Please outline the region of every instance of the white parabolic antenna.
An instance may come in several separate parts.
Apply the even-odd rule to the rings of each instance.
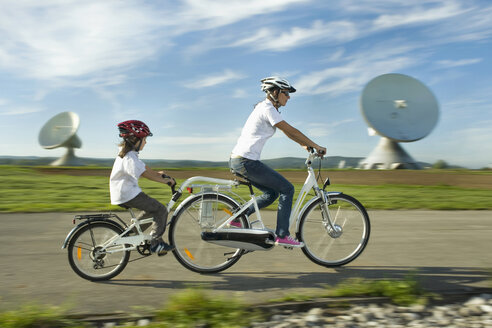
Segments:
[[[398,142],[411,142],[419,140],[427,136],[436,125],[439,114],[439,108],[437,100],[431,91],[419,81],[409,76],[393,73],[381,75],[371,80],[364,88],[360,100],[361,112],[368,125],[370,131],[381,136],[380,142],[367,158],[360,162],[359,167],[363,169],[394,169],[398,168],[409,169],[420,169],[419,164],[400,146]]]
[[[81,161],[74,155],[74,148],[81,148],[82,143],[76,134],[79,127],[80,121],[79,117],[76,113],[70,112],[62,112],[51,118],[41,129],[38,136],[39,144],[46,149],[52,149],[62,147],[67,147],[67,153],[55,161],[50,165],[61,166],[75,166],[82,165]]]

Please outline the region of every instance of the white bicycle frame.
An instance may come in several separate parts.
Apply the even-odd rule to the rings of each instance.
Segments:
[[[296,221],[296,231],[297,233],[300,215],[309,204],[303,205],[305,199],[311,189],[315,190],[316,196],[314,200],[319,198],[323,199],[324,205],[322,209],[324,219],[326,220],[325,225],[328,231],[337,231],[330,217],[327,204],[327,197],[324,191],[319,188],[316,180],[314,171],[311,164],[316,155],[314,153],[310,153],[305,163],[307,165],[308,175],[304,183],[293,207],[289,220],[289,230]],[[151,223],[153,218],[138,220],[131,209],[129,209],[132,216],[131,223],[122,234],[113,237],[104,243],[99,251],[109,253],[135,250],[138,245],[142,245],[151,238],[149,234],[143,233],[140,227],[141,224]],[[207,191],[218,192],[221,190],[239,186],[241,183],[236,180],[231,180],[214,178],[199,176],[188,178],[176,191],[180,197],[182,192],[191,186],[196,187],[207,188]],[[249,201],[241,205],[240,210],[223,222],[212,231],[215,232],[227,227],[229,223],[243,214],[252,204],[255,208],[256,220],[250,223],[253,230],[268,230],[265,226],[262,219],[255,195],[253,193]],[[176,202],[179,197],[173,197],[166,207],[169,214]],[[123,236],[133,228],[137,228],[138,234],[133,236]],[[113,251],[107,248],[118,245],[133,245],[131,246],[117,249]],[[197,184],[197,182],[205,182],[210,184]],[[328,193],[331,194],[339,194],[337,193]]]
[[[136,218],[132,209],[128,209],[132,216],[131,223],[122,233],[111,238],[104,243],[99,251],[99,252],[112,253],[126,251],[131,251],[136,249],[140,245],[144,245],[146,241],[152,240],[150,234],[146,234],[142,231],[140,226],[143,224],[153,223],[153,218],[148,218],[140,220],[136,219]],[[134,228],[136,228],[138,234],[131,236],[123,236]],[[119,248],[115,250],[107,249],[113,246],[117,246],[122,244],[125,248]],[[129,247],[124,245],[133,245]]]
[[[328,222],[327,222],[325,226],[335,229],[329,216],[326,195],[318,186],[313,168],[312,169],[311,164],[316,155],[315,153],[310,153],[306,161],[306,163],[308,170],[308,175],[297,198],[289,219],[289,229],[293,224],[295,222],[299,223],[300,215],[305,206],[302,206],[307,195],[312,188],[315,191],[316,195],[315,199],[319,198],[323,199],[325,205],[323,209],[323,215]],[[211,191],[219,192],[220,188],[230,188],[241,184],[237,181],[199,176],[198,176],[187,179],[178,190],[180,194],[190,186],[197,187],[207,187],[211,189]],[[228,226],[229,223],[241,215],[252,205],[254,206],[257,219],[251,223],[251,229],[256,229],[263,230],[267,229],[263,223],[255,195],[251,194],[251,200],[241,205],[241,209],[213,230],[215,232]],[[172,199],[168,205],[168,211],[170,211],[176,202]],[[215,185],[194,184],[197,182],[207,182]],[[254,225],[259,225],[259,228],[255,228]]]

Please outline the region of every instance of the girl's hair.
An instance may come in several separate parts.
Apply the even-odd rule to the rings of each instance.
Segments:
[[[121,149],[118,155],[118,156],[122,158],[129,152],[136,149],[135,148],[136,144],[138,141],[140,139],[134,136],[130,136],[123,139],[123,140],[119,145],[119,146]]]

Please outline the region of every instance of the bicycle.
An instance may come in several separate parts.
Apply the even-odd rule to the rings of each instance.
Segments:
[[[256,200],[251,183],[246,180],[229,180],[198,176],[187,179],[177,190],[173,190],[173,195],[167,207],[170,212],[185,190],[191,193],[175,210],[169,222],[169,242],[175,246],[173,253],[178,262],[191,271],[202,273],[216,273],[228,269],[238,261],[244,254],[256,251],[268,251],[275,247],[275,232],[264,225]],[[295,224],[296,238],[305,245],[300,249],[313,262],[326,267],[338,267],[349,263],[358,257],[366,247],[370,234],[370,224],[369,217],[363,205],[354,198],[341,192],[325,191],[330,182],[328,177],[320,189],[311,164],[316,156],[315,151],[311,149],[306,160],[308,175],[295,202],[289,221],[291,228]],[[111,279],[121,272],[128,263],[131,250],[136,250],[143,256],[150,255],[149,244],[150,235],[143,233],[140,225],[150,223],[152,219],[137,220],[132,212],[131,225],[126,225],[116,214],[79,215],[73,219],[86,219],[68,234],[62,248],[68,248],[69,263],[74,271],[83,278],[94,281]],[[233,187],[248,186],[251,199],[246,201],[232,191]],[[255,209],[256,220],[252,221],[244,213],[252,204]],[[306,197],[312,189],[315,196],[306,202]],[[122,225],[111,219],[118,219]],[[201,190],[194,194],[195,189]]]

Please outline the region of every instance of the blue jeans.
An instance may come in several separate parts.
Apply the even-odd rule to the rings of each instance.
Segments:
[[[252,160],[244,158],[231,158],[229,163],[232,170],[248,179],[252,185],[264,193],[257,198],[258,207],[261,209],[273,203],[279,197],[279,203],[277,217],[276,235],[281,238],[289,235],[289,220],[291,212],[294,193],[294,188],[292,184],[277,172],[258,160]],[[252,204],[245,214],[249,215],[255,212],[254,206]]]

